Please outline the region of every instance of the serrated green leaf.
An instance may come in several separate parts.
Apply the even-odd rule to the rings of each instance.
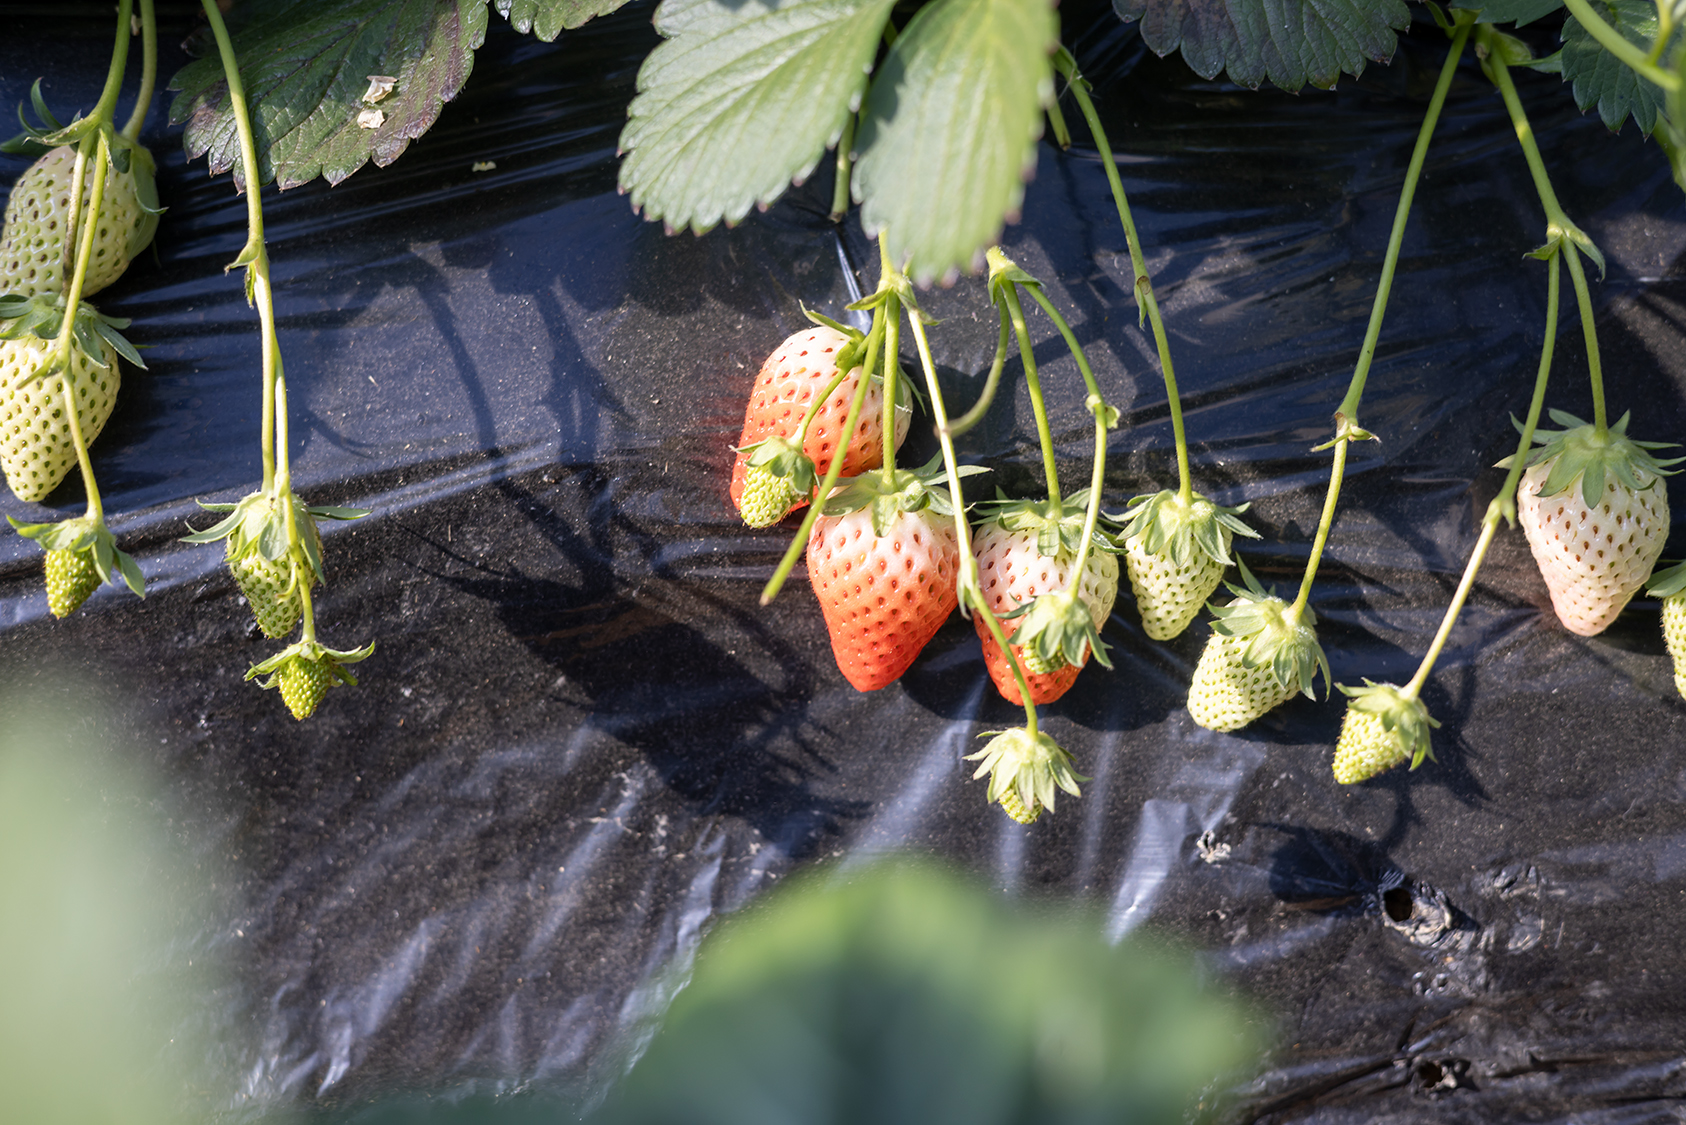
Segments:
[[[667,39],[644,61],[619,145],[626,153],[618,181],[636,209],[674,229],[707,230],[723,220],[730,224],[741,220],[755,204],[771,204],[794,180],[807,176],[841,135],[847,118],[860,99],[892,0],[664,0],[655,17],[656,30]]]
[[[1454,3],[1452,7],[1479,12],[1478,23],[1502,24],[1511,23],[1518,27],[1527,25],[1563,7],[1563,0],[1481,0],[1470,0],[1466,3]]]
[[[578,28],[596,16],[609,14],[623,6],[629,0],[494,0],[494,6],[500,15],[505,17],[517,32],[534,34],[541,41],[552,42],[562,30]]]
[[[1575,102],[1584,111],[1596,106],[1605,125],[1617,132],[1630,114],[1644,135],[1652,133],[1666,93],[1610,54],[1573,16],[1565,20],[1563,31],[1562,74],[1565,81],[1572,82]],[[1588,0],[1594,11],[1629,41],[1649,52],[1659,31],[1656,7],[1652,0]],[[1672,42],[1679,42],[1679,34],[1671,36]]]
[[[1140,20],[1143,40],[1162,57],[1181,47],[1186,62],[1203,77],[1210,78],[1225,70],[1233,82],[1256,89],[1265,80],[1294,92],[1306,84],[1331,88],[1342,73],[1358,75],[1369,60],[1387,61],[1396,49],[1396,32],[1410,25],[1410,13],[1402,0],[1113,0],[1114,9],[1125,21]]]
[[[1051,54],[1057,39],[1057,21],[1047,0],[939,0],[920,11],[898,37],[870,93],[860,134],[853,189],[862,206],[862,223],[870,233],[885,232],[891,257],[921,283],[983,264],[983,254],[1021,203],[1026,178],[1033,172],[1045,105],[1053,94]]]
[[[233,39],[252,116],[261,179],[289,189],[321,176],[337,184],[372,159],[378,167],[388,165],[436,121],[442,104],[458,94],[472,69],[473,52],[483,43],[488,19],[485,0],[299,0],[279,15],[254,24]],[[207,154],[213,175],[235,168],[236,183],[243,183],[237,136],[220,59],[214,53],[181,69],[169,84],[180,92],[170,108],[171,123],[187,122],[183,142],[190,159]],[[371,74],[396,77],[396,86],[376,104],[363,101]],[[365,127],[358,119],[366,110],[381,115],[378,127]]]

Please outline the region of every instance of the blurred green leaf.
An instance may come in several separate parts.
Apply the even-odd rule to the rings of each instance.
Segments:
[[[987,889],[930,867],[888,866],[839,874],[817,873],[724,922],[699,951],[694,972],[644,1056],[595,1120],[604,1123],[730,1125],[794,1122],[873,1125],[1063,1125],[1087,1122],[1181,1125],[1219,1074],[1250,1061],[1255,1043],[1245,1012],[1200,990],[1193,965],[1136,939],[1115,947],[1103,940],[1097,919],[1056,909],[1015,907]]]
[[[261,181],[291,188],[323,175],[331,184],[340,182],[370,160],[385,167],[434,124],[442,106],[460,91],[472,68],[474,51],[483,43],[488,18],[485,0],[296,0],[280,14],[254,24],[233,38],[242,79],[251,107]],[[214,51],[178,71],[169,85],[180,92],[170,107],[171,123],[187,122],[183,144],[190,158],[207,155],[213,175],[234,169],[237,183],[243,183],[237,135],[220,59]],[[375,103],[363,101],[373,74],[397,78],[393,91]]]
[[[1572,82],[1575,102],[1584,111],[1596,106],[1605,125],[1616,132],[1630,114],[1644,134],[1651,135],[1665,96],[1662,90],[1608,53],[1571,15],[1563,27],[1562,72],[1565,81]],[[1657,9],[1652,0],[1588,0],[1593,9],[1629,41],[1649,52],[1659,31]]]
[[[735,224],[756,204],[770,204],[795,179],[805,178],[839,136],[862,95],[892,0],[666,0],[656,12],[655,27],[666,38],[644,62],[619,145],[626,153],[618,181],[636,209],[674,229],[708,230],[722,220]]]
[[[1451,7],[1480,12],[1478,22],[1496,24],[1512,23],[1517,26],[1524,26],[1562,8],[1564,0],[1471,0],[1467,3],[1452,3]]]
[[[938,0],[920,11],[898,37],[870,93],[856,147],[860,154],[853,181],[854,196],[862,203],[862,221],[869,233],[885,232],[891,256],[922,283],[957,270],[982,268],[984,250],[998,239],[1004,222],[1015,214],[1034,166],[1044,107],[1053,97],[1051,53],[1058,36],[1057,20],[1047,0]]]
[[[1267,79],[1285,90],[1297,90],[1306,84],[1331,88],[1343,72],[1357,76],[1369,61],[1387,61],[1396,49],[1396,31],[1408,27],[1411,15],[1402,0],[1113,0],[1113,7],[1124,20],[1140,20],[1144,42],[1162,57],[1180,46],[1185,60],[1201,77],[1210,78],[1225,70],[1235,83],[1255,89]]]
[[[530,32],[542,41],[549,42],[554,40],[562,30],[578,28],[596,16],[609,14],[623,6],[629,0],[494,0],[494,5],[499,14],[507,18],[515,30],[524,33]]]

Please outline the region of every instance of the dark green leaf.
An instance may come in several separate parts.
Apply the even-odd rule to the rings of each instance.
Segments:
[[[494,0],[494,5],[499,14],[507,18],[515,30],[524,33],[530,32],[543,42],[553,41],[563,29],[577,28],[596,16],[609,14],[623,6],[629,0]]]
[[[1285,90],[1297,90],[1306,84],[1331,88],[1342,73],[1358,75],[1369,60],[1389,60],[1396,46],[1395,32],[1408,26],[1411,17],[1403,0],[1113,0],[1113,7],[1124,20],[1140,20],[1144,42],[1162,56],[1180,47],[1187,63],[1200,75],[1210,79],[1226,69],[1231,80],[1254,89],[1267,79]]]
[[[1053,96],[1051,57],[1058,31],[1053,9],[1043,0],[939,0],[919,12],[898,37],[870,93],[861,131],[853,188],[868,232],[885,232],[891,256],[921,283],[983,264],[983,254],[1020,205],[1026,180],[1034,170],[1043,106]]]
[[[1479,12],[1478,22],[1496,24],[1512,23],[1520,27],[1535,21],[1563,7],[1563,0],[1472,0],[1466,3],[1454,3],[1453,7]]]
[[[723,220],[735,224],[754,204],[770,204],[794,180],[808,176],[829,146],[837,142],[863,91],[892,0],[666,0],[656,12],[655,27],[666,39],[644,62],[619,146],[626,152],[619,183],[637,209],[675,229],[706,230]]]
[[[443,103],[458,94],[472,67],[474,50],[483,43],[488,18],[485,0],[299,0],[280,15],[255,24],[234,39],[241,73],[253,117],[261,180],[292,188],[320,176],[336,184],[370,160],[385,167],[434,124]],[[236,132],[220,60],[214,53],[181,69],[170,83],[180,93],[171,106],[172,123],[187,122],[183,144],[190,157],[208,154],[213,175],[235,168],[236,182],[243,183]],[[363,101],[372,74],[396,77],[394,90],[375,104]],[[358,121],[365,111],[380,113],[379,127],[367,127]]]
[[[1618,131],[1630,113],[1643,134],[1652,133],[1666,94],[1618,60],[1588,34],[1583,26],[1572,16],[1565,20],[1563,31],[1562,72],[1565,81],[1572,82],[1575,101],[1583,111],[1596,106],[1607,128]],[[1633,44],[1649,51],[1658,32],[1657,10],[1652,0],[1589,0],[1594,11]]]

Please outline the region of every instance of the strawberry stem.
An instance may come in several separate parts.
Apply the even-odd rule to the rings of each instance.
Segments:
[[[840,222],[847,212],[850,204],[851,154],[857,123],[857,113],[849,113],[846,119],[842,135],[838,141],[834,192],[830,217],[833,222]]]
[[[111,122],[121,89],[131,37],[131,18],[132,0],[119,0],[117,17],[117,31],[112,60],[109,66],[107,78],[99,101],[85,120],[93,130],[98,131],[99,125]]]
[[[1070,80],[1072,91],[1090,131],[1107,178],[1126,238],[1133,279],[1133,292],[1139,308],[1150,322],[1167,394],[1179,475],[1179,496],[1185,506],[1192,502],[1193,494],[1189,457],[1179,393],[1166,330],[1147,269],[1140,239],[1105,131],[1088,93],[1088,82],[1077,70],[1075,58],[1062,46],[1055,54],[1055,67]]]
[[[1544,340],[1533,395],[1516,453],[1512,458],[1506,479],[1485,513],[1479,538],[1437,632],[1414,676],[1400,694],[1415,699],[1438,659],[1463,608],[1501,519],[1514,522],[1516,509],[1515,492],[1526,466],[1535,430],[1543,407],[1554,350],[1560,299],[1559,247],[1554,247],[1549,255],[1548,296]]]
[[[882,468],[887,478],[894,472],[896,449],[895,433],[896,411],[898,391],[900,302],[893,289],[885,298],[884,366],[881,421]],[[879,239],[882,277],[898,283],[902,278],[889,258],[886,241]],[[843,448],[853,436],[853,428],[846,428],[840,436],[838,457],[841,458]]]
[[[806,545],[810,534],[832,489],[841,475],[844,458],[843,451],[848,436],[854,432],[872,377],[884,331],[884,307],[881,303],[874,311],[873,321],[861,354],[861,375],[840,433],[838,449],[817,489],[814,502],[808,507],[803,520],[775,571],[760,594],[759,605],[768,605],[778,595]],[[886,289],[891,275],[881,276],[879,291]]]
[[[1556,196],[1528,120],[1501,52],[1494,49],[1483,61],[1484,69],[1501,94],[1546,214],[1548,240],[1544,249],[1567,245],[1567,262],[1574,287],[1585,339],[1596,431],[1601,436],[1607,431],[1607,416],[1602,380],[1601,356],[1588,285],[1577,253],[1587,252],[1603,265],[1591,249],[1592,242],[1565,213]],[[1479,34],[1484,43],[1492,33],[1485,26]]]
[[[950,425],[919,309],[909,306],[908,315],[931,403],[951,497],[960,556],[957,579],[958,603],[963,616],[974,610],[982,614],[986,627],[1006,658],[1018,686],[1026,715],[1027,730],[1034,736],[1037,731],[1037,715],[1025,675],[997,618],[990,609],[982,593],[976,558],[972,548],[970,530],[953,441],[954,428]],[[1005,323],[1003,319],[1003,342],[1005,338]]]
[[[939,429],[940,435],[952,438],[961,435],[975,426],[987,412],[994,399],[1004,367],[1010,331],[1010,321],[1003,308],[999,313],[1000,327],[997,347],[982,390],[977,401],[964,415]]]
[[[1057,511],[1061,498],[1053,441],[1028,329],[1017,294],[1018,283],[1010,282],[1000,289],[1014,328],[1037,429],[1050,503]]]
[[[1443,108],[1457,66],[1477,14],[1459,10],[1451,45],[1419,131],[1405,176],[1364,341],[1348,389],[1336,413],[1336,437],[1331,443],[1334,453],[1330,479],[1318,527],[1296,600],[1287,612],[1289,620],[1296,623],[1308,603],[1318,567],[1329,536],[1343,480],[1349,442],[1370,436],[1357,426],[1357,413],[1381,330],[1414,193],[1421,176],[1429,145]]]
[[[1655,65],[1657,56],[1649,53],[1629,41],[1606,21],[1584,0],[1565,0],[1565,6],[1588,33],[1613,56],[1640,76],[1666,91],[1673,92],[1681,89],[1681,80],[1678,75]],[[1662,29],[1655,48],[1659,53],[1667,39],[1667,31]],[[1660,17],[1669,5],[1659,2],[1656,6]]]
[[[154,0],[140,0],[140,16],[142,28],[142,73],[140,86],[131,115],[122,132],[129,141],[137,141],[149,111],[155,87],[157,67],[156,34]]]

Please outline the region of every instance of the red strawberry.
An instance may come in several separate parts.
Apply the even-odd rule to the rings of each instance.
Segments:
[[[730,486],[732,502],[742,511],[746,479],[754,447],[772,437],[794,438],[810,405],[838,375],[834,355],[852,339],[842,331],[822,325],[789,336],[764,363],[750,395]],[[811,459],[819,476],[827,474],[862,370],[857,365],[842,379],[811,422],[801,451]],[[882,465],[882,384],[875,379],[868,389],[853,435],[845,442],[842,476],[852,477]],[[895,443],[899,447],[907,432],[911,411],[905,406],[897,407]],[[803,506],[807,499],[795,498],[790,508]],[[757,515],[757,526],[767,526],[764,515]]]
[[[960,545],[945,491],[926,486],[905,470],[886,482],[884,473],[875,472],[833,495],[824,511],[812,527],[807,554],[809,578],[822,609],[839,669],[858,691],[872,691],[891,684],[906,670],[956,606]]]
[[[1064,499],[1059,513],[1050,513],[1047,502],[1014,501],[997,503],[991,519],[980,527],[974,541],[982,592],[992,613],[999,618],[1036,601],[1039,596],[1067,591],[1072,583],[1088,491],[1084,490]],[[1077,593],[1097,631],[1109,617],[1119,585],[1117,556],[1102,549],[1098,536],[1077,583]],[[1060,661],[1059,666],[1045,671],[1035,654],[1020,642],[1009,645],[1019,660],[1034,704],[1051,703],[1069,690],[1087,661],[1088,651],[1075,663]],[[991,677],[1004,699],[1022,706],[1022,698],[1010,664],[981,614],[972,617]],[[1015,623],[1005,624],[1012,637]]]

